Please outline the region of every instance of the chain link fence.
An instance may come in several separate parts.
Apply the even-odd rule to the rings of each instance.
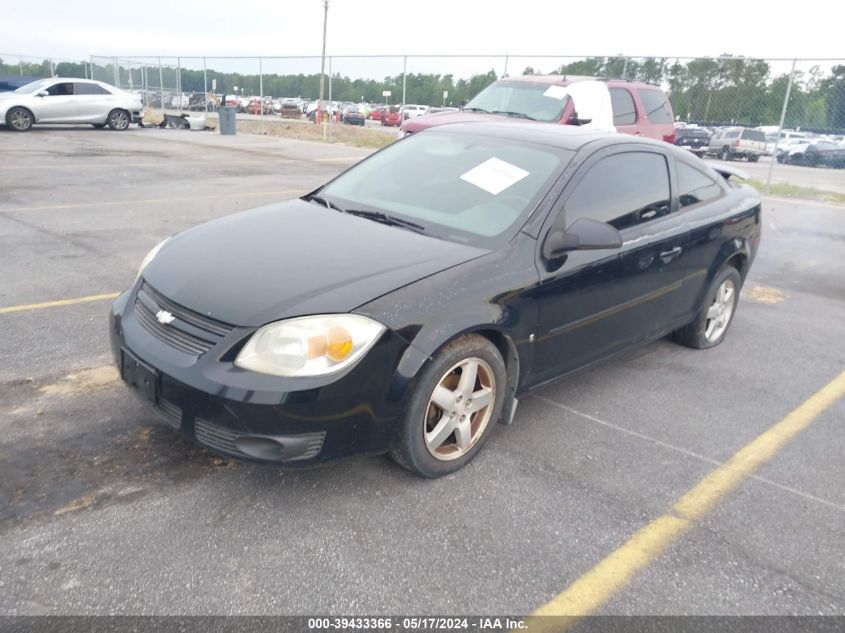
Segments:
[[[90,56],[89,60],[39,59],[14,55],[0,55],[0,75],[18,75],[22,77],[76,76],[96,79],[142,94],[146,107],[163,111],[215,110],[225,98],[244,115],[262,119],[280,114],[280,101],[285,98],[303,103],[318,100],[323,76],[322,98],[327,101],[390,105],[417,104],[439,108],[460,106],[498,78],[526,74],[563,74],[638,81],[660,85],[667,93],[676,119],[676,141],[709,148],[714,135],[727,127],[755,128],[765,136],[765,149],[751,175],[767,182],[771,175],[759,172],[762,165],[799,164],[837,167],[835,162],[828,164],[820,154],[842,144],[845,133],[845,59],[760,59],[730,56],[708,58],[623,56],[427,55],[334,56],[325,58],[325,75],[321,74],[320,56],[252,57],[122,57]],[[826,188],[845,194],[842,171],[836,177],[824,178]],[[815,158],[806,152],[812,144]]]

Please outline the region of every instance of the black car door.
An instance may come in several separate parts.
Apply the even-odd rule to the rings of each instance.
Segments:
[[[534,363],[535,380],[542,382],[617,352],[640,341],[654,337],[682,313],[679,290],[685,278],[689,232],[677,210],[677,202],[670,193],[670,171],[675,168],[671,158],[652,146],[637,146],[635,150],[629,145],[624,149],[610,147],[598,152],[585,162],[566,187],[539,240],[540,245],[548,229],[569,227],[578,218],[590,218],[611,224],[620,231],[624,242],[620,249],[569,252],[561,262],[545,261],[538,255],[541,280],[539,287],[539,324],[535,340]]]

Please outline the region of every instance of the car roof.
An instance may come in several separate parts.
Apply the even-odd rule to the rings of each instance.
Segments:
[[[645,87],[655,89],[661,88],[653,84],[616,78],[609,78],[575,75],[547,74],[545,75],[523,75],[503,77],[498,81],[506,81],[547,84],[567,85],[581,81],[602,81],[614,86],[623,85],[629,85],[639,87]]]
[[[95,84],[110,85],[100,81],[91,79],[84,78],[66,77],[51,77],[47,78],[44,78],[43,81],[47,81],[49,80],[59,82],[67,82],[88,83]]]
[[[492,122],[472,121],[466,122],[447,123],[429,128],[417,133],[445,133],[454,132],[522,141],[576,151],[589,143],[600,142],[604,145],[619,144],[645,144],[668,150],[675,147],[664,142],[637,136],[627,135],[614,132],[599,131],[578,126],[527,122]]]

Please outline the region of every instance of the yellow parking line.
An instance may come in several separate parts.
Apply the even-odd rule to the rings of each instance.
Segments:
[[[845,394],[845,370],[777,423],[734,454],[731,459],[708,475],[674,504],[668,512],[654,520],[636,533],[629,540],[583,575],[566,589],[534,612],[533,616],[584,616],[593,613],[630,581],[635,574],[654,560],[704,516],[724,497],[739,485]],[[561,621],[540,618],[531,621],[531,630],[563,630],[574,624],[574,620]]]
[[[68,299],[6,307],[0,307],[0,314],[4,314],[56,307],[75,305],[84,303],[115,299],[121,293],[108,293],[106,294],[94,295]]]
[[[54,205],[43,205],[37,206],[0,208],[0,213],[47,210],[59,210],[79,208],[137,205],[155,203],[171,203],[175,202],[214,199],[265,196],[281,196],[298,195],[304,192],[298,190],[273,190],[267,191],[229,193],[221,193],[210,195],[173,196],[168,197],[123,201],[118,200]]]

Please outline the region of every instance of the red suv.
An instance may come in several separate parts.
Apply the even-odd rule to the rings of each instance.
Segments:
[[[429,127],[448,123],[475,120],[489,121],[506,117],[546,122],[577,125],[585,122],[577,117],[584,114],[576,112],[576,104],[565,88],[581,81],[600,82],[606,86],[612,111],[612,123],[618,132],[674,142],[674,115],[666,94],[659,86],[617,79],[599,80],[595,78],[554,75],[529,75],[500,79],[483,90],[466,105],[461,112],[445,112],[409,119],[400,126],[407,133],[413,133]]]

